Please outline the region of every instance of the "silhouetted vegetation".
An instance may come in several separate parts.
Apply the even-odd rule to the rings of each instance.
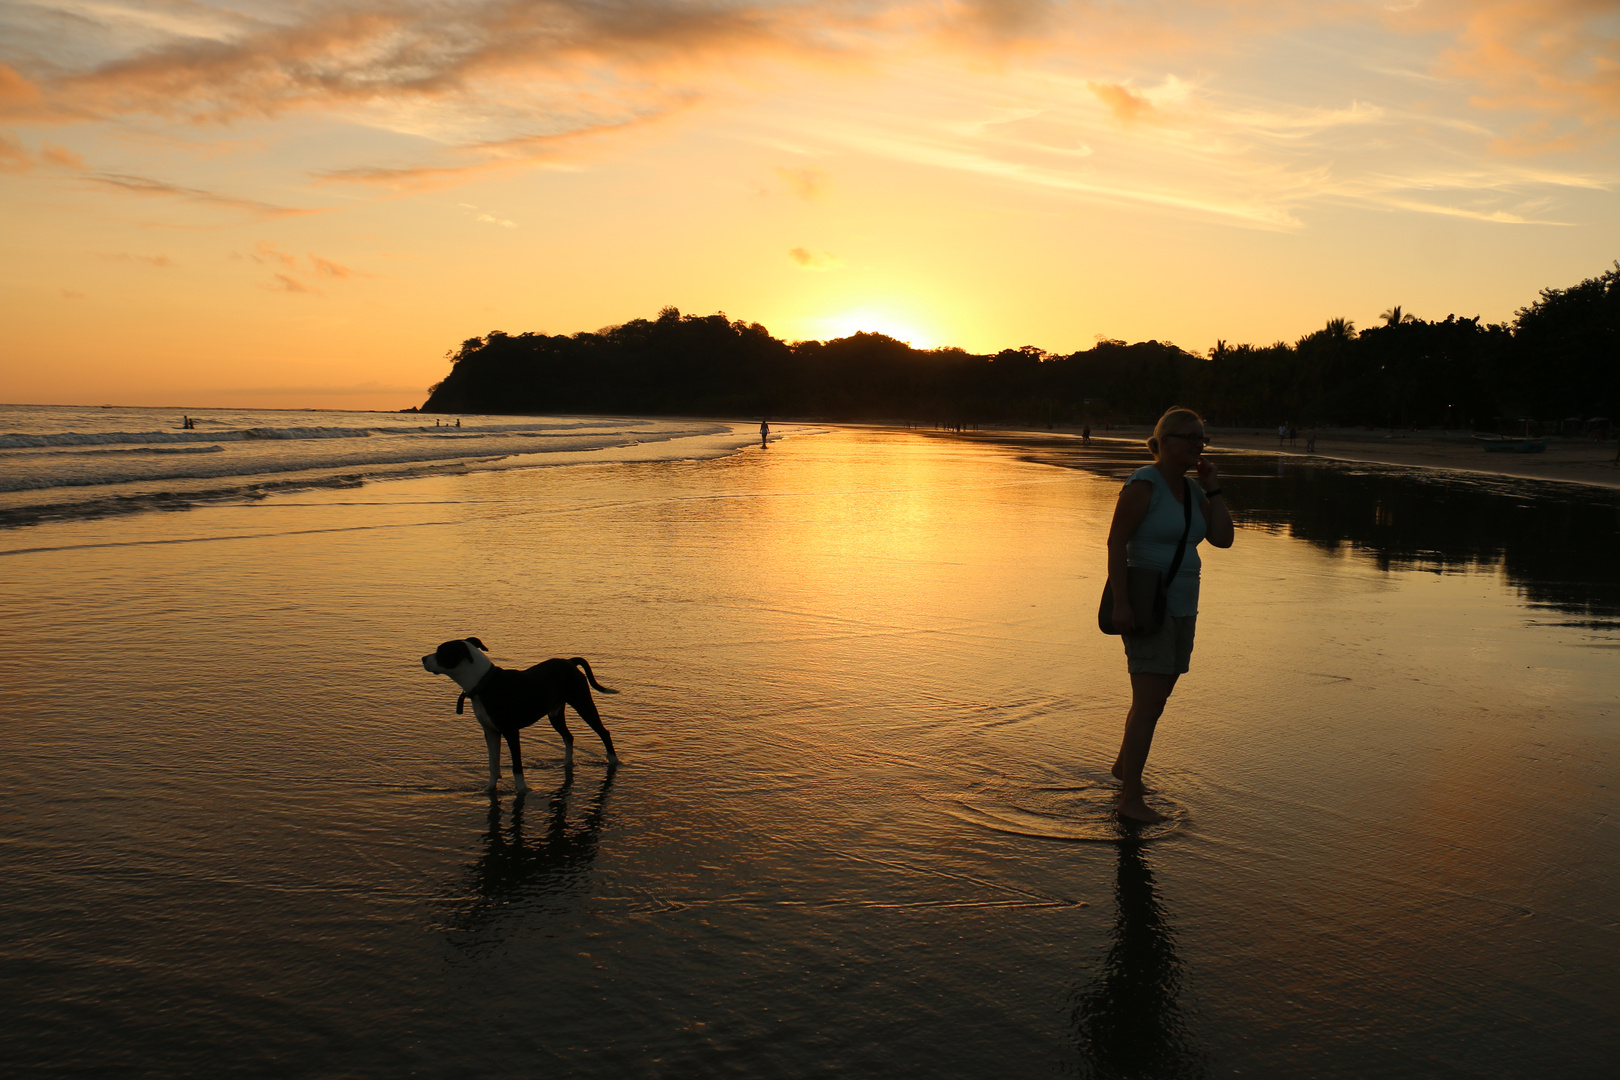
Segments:
[[[1173,403],[1192,404],[1218,423],[1272,425],[1279,423],[1386,426],[1489,426],[1499,418],[1614,417],[1620,409],[1620,268],[1566,289],[1546,289],[1508,325],[1485,325],[1476,317],[1428,321],[1394,307],[1382,314],[1383,324],[1359,331],[1343,318],[1293,343],[1216,345],[1207,357],[1164,343],[1103,340],[1091,349],[1055,356],[1031,345],[982,356],[954,348],[920,350],[882,334],[864,333],[829,341],[782,342],[760,325],[664,309],[657,317],[569,336],[494,331],[455,350],[450,375],[431,390],[424,412],[541,413],[813,417],[834,420],[879,420],[941,425],[1004,423],[1044,425],[1151,420]]]

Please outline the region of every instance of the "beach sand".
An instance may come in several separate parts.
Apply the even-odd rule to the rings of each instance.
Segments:
[[[1127,454],[1068,469],[1028,462],[1003,447],[895,431],[837,429],[712,461],[630,462],[446,475],[0,532],[0,604],[9,613],[0,836],[7,853],[0,988],[11,1007],[0,1045],[12,1075],[235,1076],[915,1076],[1602,1076],[1620,1050],[1613,980],[1620,868],[1620,631],[1528,594],[1525,573],[1482,548],[1452,566],[1404,569],[1361,546],[1299,538],[1281,518],[1242,528],[1231,551],[1206,551],[1197,653],[1160,726],[1147,777],[1171,823],[1134,837],[1110,819],[1112,762],[1129,695],[1120,643],[1095,630],[1105,533]],[[476,633],[506,666],[581,654],[619,695],[597,697],[626,766],[610,773],[583,724],[571,773],[544,724],[525,739],[532,796],[482,794],[484,745],[450,683],[419,665],[439,640]],[[1231,458],[1233,497],[1288,483],[1269,458]],[[1404,502],[1320,500],[1358,522],[1445,494],[1432,484]]]

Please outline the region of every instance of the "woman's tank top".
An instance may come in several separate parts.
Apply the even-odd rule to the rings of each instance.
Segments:
[[[1127,544],[1127,561],[1129,566],[1155,568],[1167,573],[1186,524],[1183,504],[1176,499],[1169,486],[1169,482],[1155,466],[1150,465],[1137,470],[1127,480],[1127,484],[1144,479],[1152,484],[1152,495],[1148,512]],[[1198,505],[1204,494],[1196,481],[1187,477],[1187,490],[1194,503],[1186,550],[1181,565],[1167,592],[1166,613],[1171,616],[1197,615],[1201,562],[1196,546],[1206,537],[1206,523]]]

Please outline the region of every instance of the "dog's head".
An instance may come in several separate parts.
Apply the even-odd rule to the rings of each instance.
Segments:
[[[439,645],[435,651],[422,657],[422,665],[429,672],[448,676],[465,690],[471,690],[493,666],[485,654],[489,649],[476,637],[446,641]]]

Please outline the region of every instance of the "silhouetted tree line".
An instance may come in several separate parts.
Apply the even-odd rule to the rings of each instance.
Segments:
[[[656,317],[569,336],[493,331],[451,353],[452,372],[432,389],[422,411],[813,417],[835,420],[883,420],[945,425],[989,423],[1046,424],[1149,420],[1174,403],[1190,404],[1221,423],[1274,425],[1280,422],[1393,426],[1488,426],[1494,418],[1620,416],[1620,266],[1568,289],[1547,289],[1506,326],[1453,315],[1431,322],[1393,308],[1382,315],[1383,324],[1360,331],[1341,318],[1293,343],[1217,345],[1206,358],[1167,343],[1102,340],[1091,349],[1055,356],[1031,345],[982,356],[956,348],[920,350],[882,334],[864,333],[829,341],[783,342],[761,325],[664,309]]]

